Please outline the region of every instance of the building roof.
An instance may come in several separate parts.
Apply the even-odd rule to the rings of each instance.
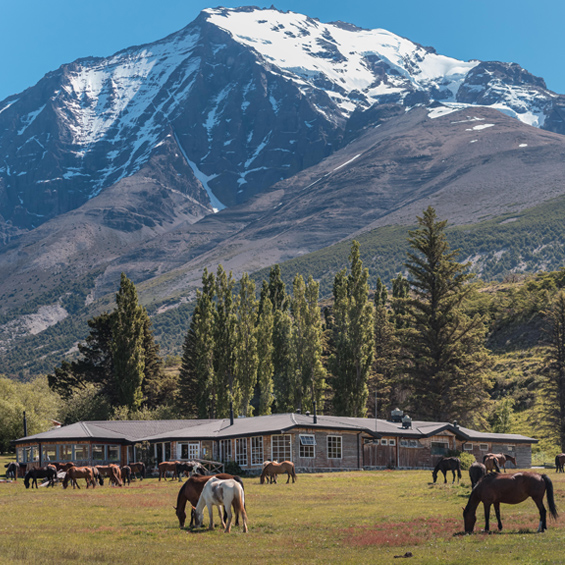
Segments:
[[[229,419],[189,420],[121,421],[96,421],[80,422],[16,440],[16,443],[39,441],[73,441],[89,439],[134,443],[142,441],[158,442],[163,441],[194,441],[210,439],[218,440],[257,435],[286,433],[296,429],[310,432],[317,429],[323,430],[350,431],[364,433],[376,438],[390,436],[417,439],[450,432],[463,441],[489,441],[515,443],[537,443],[538,440],[517,434],[504,434],[480,432],[451,423],[437,422],[411,421],[411,428],[405,428],[399,423],[379,419],[330,416],[318,415],[316,425],[312,414],[287,413],[247,418],[236,418],[232,426]]]

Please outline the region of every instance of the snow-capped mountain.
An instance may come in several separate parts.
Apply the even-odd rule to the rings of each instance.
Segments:
[[[237,204],[327,157],[360,134],[367,125],[380,123],[388,114],[419,105],[443,104],[458,107],[469,105],[492,106],[526,123],[559,133],[565,133],[565,97],[548,91],[543,81],[512,63],[458,61],[381,29],[367,30],[340,22],[324,23],[297,13],[255,8],[205,9],[196,20],[175,34],[152,44],[128,48],[108,58],[83,58],[47,74],[37,85],[0,103],[0,235],[7,239],[96,198],[101,192],[148,166],[152,157],[166,144],[171,159],[166,160],[167,178],[185,177],[184,167],[189,166],[197,180],[170,187],[189,201],[193,222],[214,210]]]

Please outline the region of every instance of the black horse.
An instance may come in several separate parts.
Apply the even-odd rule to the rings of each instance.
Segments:
[[[6,471],[6,478],[8,479],[12,479],[17,481],[17,478],[20,466],[17,462],[12,462],[5,465]]]
[[[455,457],[443,457],[437,464],[434,469],[432,474],[434,483],[436,482],[438,473],[440,470],[444,475],[444,483],[447,483],[447,473],[450,469],[453,474],[453,484],[455,481],[455,471],[457,471],[459,480],[462,476],[461,471],[461,464],[459,459]]]
[[[187,463],[180,462],[176,464],[176,472],[180,482],[182,480],[181,476],[183,473],[187,476],[192,475],[190,474],[203,475],[201,476],[208,475],[204,466],[197,462],[192,461]]]
[[[475,462],[469,467],[469,474],[472,486],[473,489],[481,478],[485,476],[487,472],[486,467],[483,463]]]
[[[54,484],[57,479],[57,472],[55,466],[46,466],[48,467],[35,468],[30,470],[26,472],[24,479],[24,484],[27,490],[30,486],[30,479],[31,481],[31,489],[35,483],[35,488],[38,488],[37,479],[46,478],[49,482],[49,486],[54,487]]]

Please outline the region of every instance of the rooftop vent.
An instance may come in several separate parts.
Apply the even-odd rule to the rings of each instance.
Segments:
[[[310,411],[306,411],[305,415],[306,413],[306,416],[310,416]]]
[[[412,427],[412,421],[411,417],[407,414],[402,417],[402,428],[405,429],[411,429]]]
[[[301,414],[301,409],[299,408],[297,408],[296,411],[297,414]]]
[[[401,423],[404,412],[397,407],[391,411],[391,416],[390,421],[392,422]]]

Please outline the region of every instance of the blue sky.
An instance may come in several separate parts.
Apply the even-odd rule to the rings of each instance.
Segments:
[[[324,21],[342,20],[367,28],[383,28],[422,44],[435,47],[439,53],[465,60],[473,59],[511,61],[516,62],[537,76],[542,76],[550,89],[565,94],[565,70],[563,60],[563,23],[565,19],[565,3],[561,0],[539,0],[535,4],[530,0],[466,1],[358,0],[272,0],[268,2],[248,2],[254,5],[301,12]],[[82,0],[0,0],[0,100],[35,84],[44,74],[78,58],[89,56],[107,56],[125,47],[154,41],[182,28],[193,20],[203,8],[220,5],[234,7],[244,3],[216,0],[212,3],[192,0],[96,0],[89,2]]]

